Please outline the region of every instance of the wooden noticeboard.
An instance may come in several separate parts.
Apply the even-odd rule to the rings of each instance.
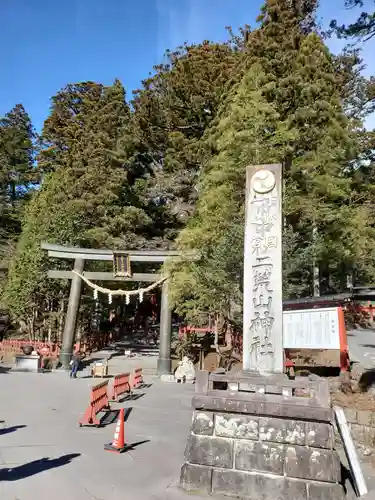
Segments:
[[[340,350],[340,329],[339,312],[340,308],[325,308],[288,311],[283,311],[283,346],[287,349],[325,349]]]

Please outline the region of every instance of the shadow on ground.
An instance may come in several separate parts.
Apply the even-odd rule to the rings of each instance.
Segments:
[[[125,451],[130,451],[141,445],[151,441],[148,439],[145,440],[133,443],[126,445],[126,447]]]
[[[124,421],[125,423],[128,419],[133,409],[133,407],[129,407],[125,409],[124,414]]]
[[[374,369],[370,369],[365,371],[362,375],[359,381],[359,387],[362,392],[363,392],[367,391],[370,387],[375,386],[375,367]]]
[[[104,413],[100,419],[100,423],[99,427],[104,427],[108,425],[112,424],[118,420],[120,411],[119,409],[113,409],[115,410],[111,410],[104,412]],[[128,419],[133,409],[133,407],[129,407],[125,409],[124,414],[124,421],[126,422]]]
[[[55,468],[63,466],[68,464],[75,458],[79,457],[82,454],[77,453],[73,454],[69,454],[61,456],[55,459],[51,459],[47,457],[37,460],[12,468],[6,468],[0,469],[0,481],[15,481],[38,474],[44,471]]]
[[[26,425],[17,425],[15,426],[7,427],[0,429],[0,435],[3,435],[14,432],[19,429],[21,429],[27,427]]]
[[[355,490],[354,480],[351,472],[342,462],[341,464],[341,482],[344,488],[345,494],[349,493],[348,492],[348,486],[350,485],[351,488],[354,492]]]
[[[145,395],[145,393],[130,393],[132,394],[128,394],[120,399],[118,402],[121,403],[127,401],[134,401],[139,399]]]
[[[124,350],[113,350],[115,349],[108,347],[106,347],[102,350],[108,351],[112,351],[110,354],[102,356],[101,358],[97,358],[94,356],[87,356],[83,357],[80,363],[80,369],[83,369],[92,364],[96,362],[101,362],[108,361],[113,358],[116,357],[122,356],[124,354]]]
[[[299,376],[308,377],[311,373],[323,378],[332,377],[338,377],[340,373],[340,367],[332,366],[324,366],[302,365],[303,364],[294,366],[295,376]]]

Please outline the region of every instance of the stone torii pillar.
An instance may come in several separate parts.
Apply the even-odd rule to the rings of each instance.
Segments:
[[[157,363],[157,367],[158,375],[170,374],[172,365],[171,358],[171,336],[172,316],[172,312],[169,305],[168,288],[168,280],[165,280],[162,286],[160,320],[160,333],[159,356]]]
[[[74,274],[72,278],[71,283],[68,305],[62,341],[62,347],[59,358],[63,368],[67,370],[70,368],[70,362],[72,358],[75,336],[76,325],[80,302],[82,285],[82,280],[78,275]],[[76,258],[74,265],[74,270],[82,275],[85,261],[81,258]]]
[[[71,271],[57,270],[48,270],[48,277],[54,279],[71,279],[71,285],[68,306],[62,342],[62,349],[60,355],[60,361],[64,368],[68,369],[72,354],[82,286],[81,278]],[[42,242],[40,247],[48,252],[49,258],[74,259],[74,270],[80,274],[83,274],[84,264],[86,260],[95,261],[114,262],[115,252],[109,249],[92,249],[64,246]],[[166,281],[162,288],[161,314],[160,323],[160,347],[158,363],[158,374],[167,374],[171,372],[171,319],[172,313],[169,306],[168,285]],[[164,263],[167,258],[181,258],[180,252],[173,250],[131,250],[120,252],[122,255],[129,256],[132,262]],[[84,273],[87,279],[102,281],[121,281],[152,282],[160,280],[160,275],[156,273],[135,273],[130,276],[117,276],[112,272],[98,271]],[[196,258],[193,254],[188,258]]]
[[[282,165],[278,164],[271,165],[251,166],[247,167],[246,176],[245,244],[244,251],[244,294],[243,317],[243,370],[264,373],[283,373],[282,300]]]

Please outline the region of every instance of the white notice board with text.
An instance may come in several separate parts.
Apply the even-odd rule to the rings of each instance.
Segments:
[[[283,311],[283,347],[289,349],[325,349],[340,350],[339,320],[339,308],[328,308],[310,309],[287,311]]]

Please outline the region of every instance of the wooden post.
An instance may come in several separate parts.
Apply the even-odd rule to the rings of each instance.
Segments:
[[[245,229],[244,268],[243,356],[243,370],[266,372],[283,372],[282,303],[282,166],[278,165],[248,166],[246,174],[246,206]]]
[[[335,416],[337,425],[341,439],[342,439],[344,448],[354,480],[354,488],[358,497],[366,495],[368,491],[357,453],[343,409],[339,407],[334,407]]]
[[[62,348],[60,354],[60,361],[64,369],[69,370],[73,351],[75,332],[76,324],[78,313],[81,295],[82,281],[80,277],[74,274],[73,278],[72,278],[67,312],[64,329],[62,343]],[[84,259],[80,258],[76,258],[74,265],[74,270],[79,273],[82,273],[84,268]]]
[[[172,316],[171,310],[169,306],[168,289],[168,282],[166,279],[162,286],[161,306],[160,321],[160,335],[159,356],[157,366],[159,375],[171,373],[171,338]]]

